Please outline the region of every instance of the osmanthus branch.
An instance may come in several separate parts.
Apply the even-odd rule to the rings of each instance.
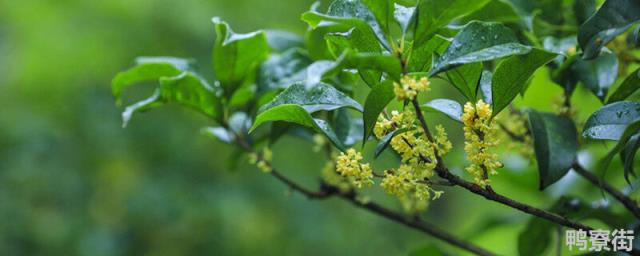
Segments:
[[[580,164],[576,161],[572,164],[572,169],[581,176],[587,180],[594,185],[600,187],[605,191],[612,196],[618,201],[624,205],[635,217],[640,219],[640,208],[636,202],[614,187],[605,181],[599,178],[587,170]],[[523,138],[514,134],[505,127],[504,126],[500,126],[511,138],[517,141],[523,142],[525,140]]]
[[[460,248],[477,255],[497,255],[466,241],[459,239],[446,231],[439,228],[416,217],[410,218],[380,205],[374,202],[366,202],[358,199],[357,194],[353,191],[346,193],[340,193],[337,188],[323,183],[320,191],[312,191],[304,188],[286,177],[274,169],[270,173],[279,180],[288,186],[293,190],[306,196],[310,199],[326,199],[330,197],[335,196],[347,201],[358,207],[369,211],[387,219],[397,222],[413,229],[417,230],[441,240],[452,245]]]
[[[353,191],[345,193],[341,193],[336,187],[323,183],[319,191],[310,190],[304,187],[272,168],[269,173],[278,180],[287,186],[292,190],[300,193],[310,199],[315,199],[319,200],[329,198],[333,196],[338,197],[349,202],[355,206],[369,211],[387,219],[394,221],[455,246],[477,255],[486,256],[492,256],[497,254],[492,253],[469,242],[459,239],[446,231],[439,228],[416,217],[410,218],[404,215],[384,207],[374,202],[366,202],[362,200],[358,200],[357,194]],[[237,143],[241,148],[250,153],[254,153],[253,148],[244,140],[240,137],[236,136]]]
[[[499,194],[491,190],[483,188],[473,183],[467,181],[449,171],[444,164],[440,156],[437,156],[437,160],[436,173],[442,178],[473,193],[484,197],[489,200],[494,201],[529,214],[536,216],[561,225],[575,229],[589,230],[593,230],[593,228],[566,218],[557,214],[522,203]],[[412,102],[416,111],[416,115],[419,120],[422,127],[429,138],[431,138],[427,124],[416,98]]]

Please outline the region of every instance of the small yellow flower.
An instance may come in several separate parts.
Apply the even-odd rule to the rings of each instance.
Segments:
[[[401,79],[400,84],[394,82],[394,92],[398,100],[413,100],[419,92],[426,92],[430,90],[430,81],[425,77],[421,77],[419,80],[414,77],[408,76],[403,76]]]
[[[365,186],[369,186],[373,184],[373,172],[369,164],[362,164],[361,161],[363,158],[360,152],[358,152],[352,148],[347,150],[346,154],[343,152],[341,152],[336,161],[336,171],[344,177],[349,178],[352,184],[358,188],[361,188]]]
[[[498,145],[498,140],[496,133],[495,119],[492,118],[492,111],[489,105],[480,99],[475,105],[469,102],[465,105],[462,119],[465,126],[464,129],[465,145],[464,149],[468,159],[472,164],[464,169],[473,176],[475,183],[483,187],[489,184],[488,176],[497,174],[496,170],[502,167],[502,163],[499,162],[497,154],[489,152],[490,149]]]

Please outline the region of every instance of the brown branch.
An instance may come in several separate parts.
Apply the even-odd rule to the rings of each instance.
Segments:
[[[640,208],[636,202],[603,180],[597,177],[582,166],[579,163],[575,162],[572,167],[573,170],[580,175],[596,186],[598,186],[608,193],[625,206],[635,217],[640,219]]]
[[[485,189],[473,183],[467,181],[449,171],[444,164],[440,156],[437,156],[437,162],[436,171],[439,176],[447,180],[453,184],[461,187],[473,193],[484,197],[489,200],[494,201],[529,214],[539,217],[558,224],[576,229],[592,230],[593,228],[577,222],[573,221],[554,213],[528,205],[514,200],[499,194],[490,189]],[[413,105],[416,111],[416,115],[430,140],[433,141],[428,133],[428,128],[418,102],[414,98]]]
[[[312,191],[301,186],[275,170],[271,170],[270,174],[280,181],[285,184],[291,189],[304,195],[310,199],[325,199],[334,196],[340,197],[358,207],[374,213],[382,217],[389,219],[426,234],[434,237],[452,245],[478,255],[496,255],[486,250],[476,246],[468,242],[459,239],[447,232],[429,223],[427,223],[417,218],[408,218],[401,214],[391,210],[373,202],[364,202],[358,199],[357,194],[352,191],[348,193],[339,193],[337,188],[324,183],[320,191]]]
[[[311,199],[325,199],[333,196],[337,196],[352,203],[354,205],[383,217],[394,221],[433,237],[472,253],[483,256],[493,256],[495,254],[488,251],[473,244],[460,239],[441,229],[431,224],[424,222],[417,218],[410,219],[403,215],[372,202],[364,202],[357,199],[357,194],[352,191],[348,193],[339,193],[338,189],[327,184],[322,184],[321,190],[315,191],[307,189],[285,176],[273,168],[269,173],[278,180],[286,185],[292,190],[300,193]],[[239,146],[247,152],[251,153],[255,153],[252,147],[240,136],[236,136],[236,141]]]

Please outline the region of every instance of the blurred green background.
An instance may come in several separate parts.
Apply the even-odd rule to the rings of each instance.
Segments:
[[[115,0],[107,1],[61,0],[57,1],[21,0],[0,2],[0,255],[406,255],[419,249],[434,246],[458,253],[454,248],[411,230],[358,209],[338,199],[315,202],[291,193],[281,184],[242,161],[234,171],[227,159],[233,148],[200,135],[199,129],[212,123],[195,113],[172,106],[135,116],[127,130],[121,128],[120,109],[115,106],[110,91],[110,79],[119,71],[129,67],[136,56],[174,56],[195,58],[204,74],[209,74],[211,49],[215,35],[210,18],[216,15],[229,22],[237,32],[247,32],[263,28],[283,29],[303,34],[307,26],[298,18],[313,2],[309,0],[182,0]],[[424,219],[487,248],[508,255],[516,254],[517,236],[528,220],[527,216],[459,190],[445,189],[445,196],[432,204]],[[520,200],[544,207],[565,191],[578,191],[581,197],[599,200],[599,192],[571,175],[545,193],[537,192],[537,175],[526,159],[508,158],[506,170],[495,178],[495,189]],[[276,167],[310,187],[317,185],[317,177],[325,159],[311,150],[311,143],[295,138],[287,138],[274,147]],[[546,74],[539,74],[524,102],[549,110],[548,101],[560,93],[560,88],[549,84]],[[366,193],[390,207],[401,209],[397,202],[375,189]],[[461,128],[439,116],[432,116],[446,124],[452,137],[460,138]],[[591,111],[600,104],[585,92],[579,92],[588,101],[583,107]],[[449,157],[452,162],[461,163],[463,156],[459,151]],[[456,93],[443,86],[434,93]],[[393,158],[387,155],[377,165]]]

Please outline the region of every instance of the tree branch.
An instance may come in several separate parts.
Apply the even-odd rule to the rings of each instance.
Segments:
[[[332,196],[336,196],[345,200],[360,208],[367,210],[380,216],[389,219],[426,234],[434,237],[452,245],[478,255],[495,255],[495,254],[468,242],[461,240],[447,232],[429,223],[423,221],[418,218],[408,218],[401,214],[391,210],[373,202],[365,202],[358,200],[355,192],[351,191],[347,193],[340,193],[337,188],[323,183],[320,191],[312,191],[301,186],[280,173],[274,169],[270,174],[293,190],[302,194],[311,199],[325,199]]]
[[[583,177],[594,185],[600,187],[624,205],[635,217],[640,219],[640,209],[635,201],[631,199],[627,196],[603,180],[597,177],[585,169],[579,163],[575,162],[572,167],[574,171]]]
[[[438,161],[436,167],[436,171],[439,176],[447,180],[453,184],[464,188],[473,193],[484,197],[489,200],[497,202],[521,211],[525,213],[533,215],[564,226],[576,229],[588,230],[592,230],[594,229],[578,222],[572,221],[560,215],[519,202],[494,192],[493,189],[485,189],[473,183],[467,181],[449,171],[444,164],[440,156],[436,156]],[[428,127],[418,103],[416,99],[413,100],[413,105],[416,111],[416,114],[425,132],[428,132]],[[432,137],[428,134],[429,137]]]
[[[301,193],[310,199],[317,199],[319,200],[328,198],[332,196],[337,196],[347,201],[360,208],[367,210],[387,219],[397,222],[443,241],[457,247],[477,255],[486,256],[493,256],[495,254],[466,241],[462,240],[443,230],[431,224],[425,222],[417,218],[410,219],[403,215],[386,208],[373,202],[364,202],[357,199],[357,194],[353,191],[346,193],[340,193],[338,189],[332,186],[323,183],[320,191],[313,191],[305,188],[282,174],[273,168],[271,169],[270,174],[294,191]],[[255,153],[253,149],[242,137],[236,136],[236,142],[241,148],[250,153]]]

